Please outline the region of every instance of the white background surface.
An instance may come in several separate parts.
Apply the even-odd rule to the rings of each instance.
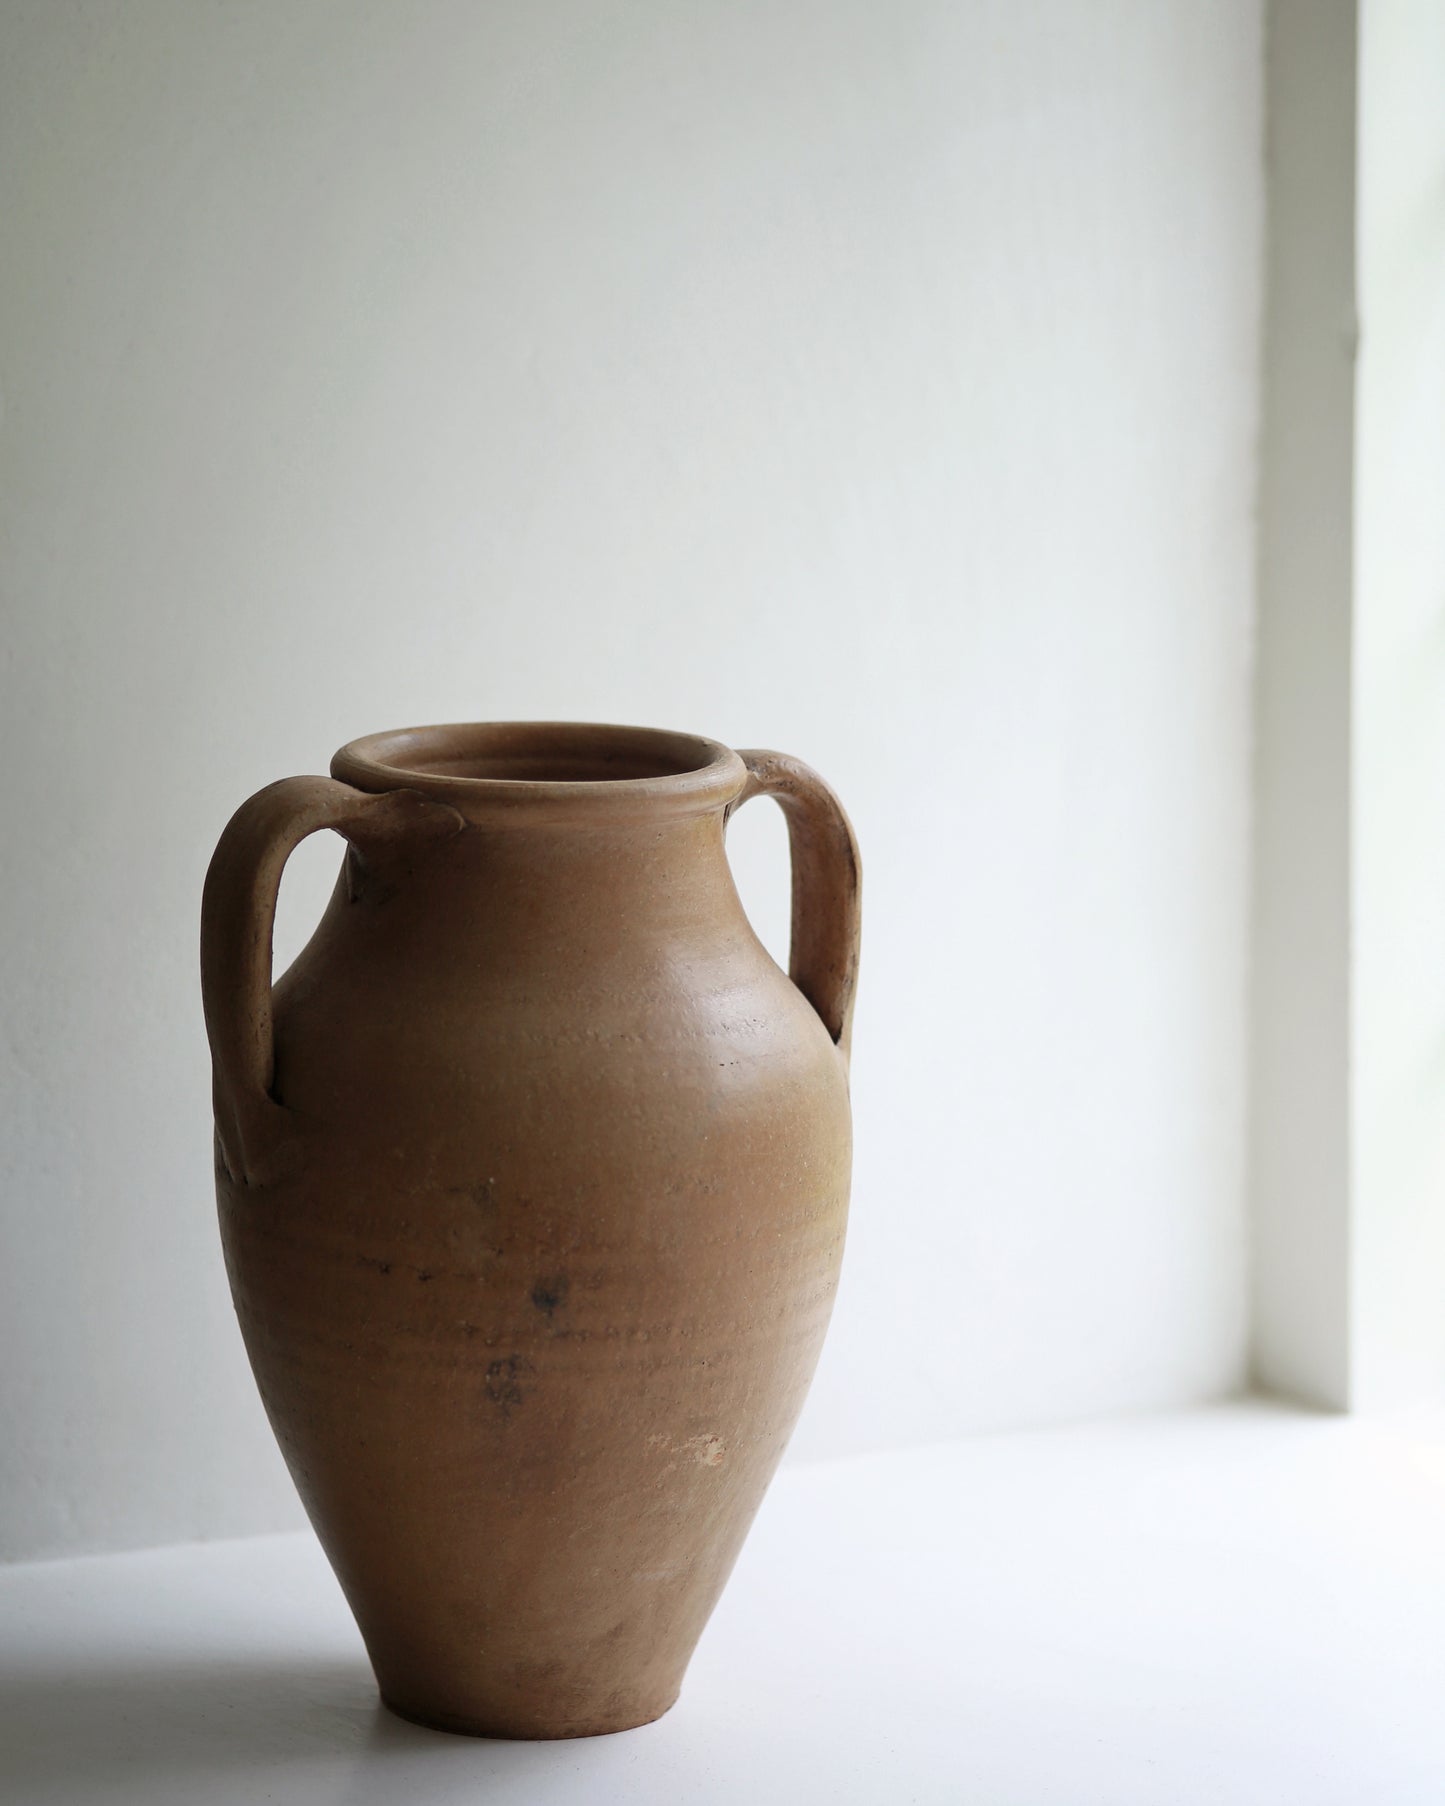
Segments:
[[[1445,1779],[1445,1443],[1440,1426],[1417,1436],[1257,1407],[1002,1437],[798,1467],[780,1476],[692,1666],[679,1705],[658,1724],[613,1737],[535,1745],[456,1738],[407,1725],[379,1708],[357,1631],[310,1535],[13,1568],[0,1576],[0,1774],[24,1806],[395,1806],[398,1801],[497,1806],[961,1806],[1439,1806]]]
[[[229,810],[270,778],[319,768],[347,737],[411,721],[546,715],[659,723],[796,752],[823,770],[855,813],[867,869],[865,966],[857,1029],[855,1226],[836,1323],[795,1457],[1221,1394],[1244,1370],[1243,1083],[1252,460],[1261,232],[1259,9],[1205,2],[701,4],[53,4],[9,5],[1,63],[0,552],[10,676],[1,724],[7,881],[0,896],[5,1260],[0,1265],[0,1552],[18,1556],[263,1529],[299,1521],[231,1323],[211,1206],[208,1082],[193,951],[202,871]],[[755,808],[737,826],[748,889],[777,944],[783,835]],[[336,852],[315,844],[298,857],[281,936],[292,952],[320,905]]]

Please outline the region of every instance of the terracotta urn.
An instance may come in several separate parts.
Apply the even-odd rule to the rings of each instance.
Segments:
[[[323,777],[286,778],[246,802],[224,831],[206,879],[201,974],[213,1064],[219,1218],[235,1307],[264,1405],[307,1510],[358,1621],[386,1703],[403,1716],[455,1732],[544,1739],[621,1731],[668,1710],[799,1414],[829,1317],[843,1245],[851,1160],[847,1060],[859,936],[859,857],[846,815],[824,782],[797,760],[673,732],[574,724],[495,724],[405,729],[352,742]],[[775,797],[788,819],[794,880],[790,977],[775,966],[744,914],[723,849],[729,814],[757,794]],[[311,942],[272,992],[271,939],[278,880],[294,845],[325,827],[348,843],[336,890]]]

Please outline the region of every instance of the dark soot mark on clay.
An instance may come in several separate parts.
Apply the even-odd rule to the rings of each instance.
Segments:
[[[569,1287],[568,1276],[561,1274],[538,1279],[531,1291],[531,1302],[539,1310],[545,1313],[550,1320],[566,1299]]]
[[[485,1386],[488,1397],[506,1412],[523,1401],[524,1395],[520,1383],[520,1376],[533,1370],[523,1357],[515,1353],[490,1363],[486,1370]]]
[[[499,1205],[496,1180],[489,1178],[447,1187],[448,1194],[464,1200],[476,1209],[480,1216],[489,1223],[495,1218]]]

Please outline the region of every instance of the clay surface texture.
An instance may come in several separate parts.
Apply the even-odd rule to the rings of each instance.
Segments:
[[[794,759],[661,731],[561,723],[405,729],[352,743],[323,777],[284,779],[245,803],[224,832],[207,879],[202,928],[202,986],[213,1057],[219,1218],[236,1310],[263,1401],[299,1491],[359,1623],[386,1702],[401,1715],[456,1732],[526,1738],[584,1736],[643,1724],[668,1710],[800,1411],[830,1314],[843,1246],[851,1160],[847,1054],[859,935],[859,862],[848,819],[821,779]],[[763,949],[743,912],[723,850],[727,816],[752,795],[773,795],[787,815],[794,866],[790,976]],[[348,844],[332,902],[302,956],[272,991],[271,928],[281,869],[299,839],[327,827]]]

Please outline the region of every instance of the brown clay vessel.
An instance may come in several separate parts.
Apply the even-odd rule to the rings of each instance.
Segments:
[[[400,1714],[453,1731],[529,1739],[620,1731],[666,1712],[781,1455],[809,1385],[831,1307],[843,1243],[851,1154],[846,1056],[859,936],[859,859],[845,813],[820,779],[796,760],[675,733],[586,725],[508,724],[427,728],[376,735],[341,750],[328,777],[287,778],[246,802],[222,835],[207,878],[202,925],[203,1000],[213,1057],[218,1204],[232,1294],[262,1398],[302,1498],[356,1616],[387,1703]],[[774,965],[744,916],[723,850],[726,818],[744,799],[775,796],[789,817],[794,889],[791,980]],[[272,993],[269,952],[277,887],[289,851],[321,827],[348,842],[339,884],[312,941]]]

